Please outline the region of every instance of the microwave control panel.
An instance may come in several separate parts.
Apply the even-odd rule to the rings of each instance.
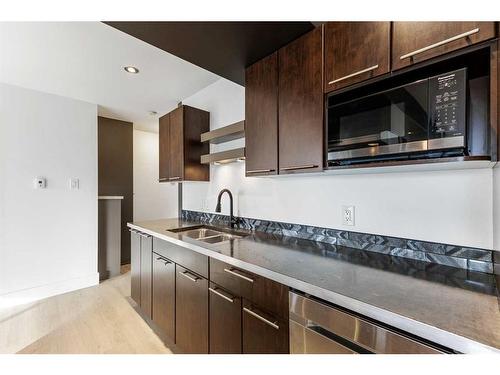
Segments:
[[[439,138],[461,136],[465,135],[466,111],[466,68],[433,77],[429,79],[430,114],[431,116],[430,138]]]

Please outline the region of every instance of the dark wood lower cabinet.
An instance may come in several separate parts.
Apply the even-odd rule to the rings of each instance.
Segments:
[[[157,254],[153,253],[153,278],[152,301],[152,320],[162,331],[162,332],[175,343],[175,270],[176,268],[175,263]]]
[[[143,234],[141,237],[141,248],[140,285],[140,306],[142,311],[147,317],[151,319],[151,311],[152,293],[152,236]]]
[[[131,298],[138,304],[136,305],[140,305],[141,277],[141,236],[137,233],[131,230],[131,294]]]
[[[210,354],[238,354],[242,353],[242,321],[241,317],[242,311],[242,301],[240,297],[231,294],[212,283],[209,290],[210,322]]]
[[[208,304],[208,280],[176,264],[176,344],[180,350],[186,353],[207,354],[209,351],[209,327]]]
[[[276,316],[263,312],[259,308],[254,306],[248,301],[244,300],[242,317],[243,327],[242,331],[243,351],[244,354],[285,354],[289,353],[289,324],[287,319],[277,318]]]

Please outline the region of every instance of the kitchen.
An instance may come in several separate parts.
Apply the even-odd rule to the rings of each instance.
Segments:
[[[88,234],[85,250],[44,255],[58,260],[52,276],[62,271],[72,283],[45,279],[43,275],[27,283],[13,256],[3,251],[1,303],[7,307],[4,353],[73,353],[298,354],[494,354],[500,353],[500,316],[498,287],[500,268],[498,251],[500,218],[498,158],[499,21],[349,21],[343,20],[322,22],[188,22],[108,21],[76,25],[33,25],[2,25],[5,35],[16,30],[28,40],[43,30],[96,40],[97,35],[118,46],[107,58],[104,41],[101,49],[103,66],[120,64],[115,81],[133,85],[143,96],[141,120],[122,103],[122,109],[101,100],[42,87],[29,84],[7,63],[1,81],[3,109],[11,122],[29,123],[16,114],[23,103],[35,102],[36,90],[84,101],[76,112],[94,122],[94,131],[80,130],[79,137],[100,151],[86,160],[88,175],[72,171],[66,205],[78,194],[87,194],[87,203],[99,196],[99,207],[81,204],[88,220],[76,224]],[[112,309],[117,315],[95,314],[117,328],[130,323],[130,329],[113,338],[116,333],[83,334],[85,343],[64,331],[65,349],[50,330],[21,339],[14,334],[22,319],[14,317],[24,304],[95,294],[98,301],[106,300],[95,287],[120,290]],[[59,187],[57,177],[30,169],[19,181],[36,176],[31,202]],[[17,247],[13,219],[14,205],[6,200],[1,225],[10,229],[2,239],[2,250]],[[152,72],[167,57],[163,88],[171,84],[172,90],[159,93]],[[112,224],[102,227],[101,202],[121,208]],[[143,60],[124,59],[117,51],[144,47]],[[24,259],[38,258],[25,238],[19,255]],[[1,45],[6,53],[23,44],[5,39]],[[12,182],[1,194],[10,199],[16,191]],[[78,313],[67,322],[86,327]],[[3,181],[19,177],[6,167]],[[61,136],[72,142],[73,136],[61,126]],[[5,142],[3,158],[16,149]],[[63,239],[80,247],[74,233]],[[124,188],[110,177],[124,175]],[[78,258],[71,272],[64,264]],[[101,256],[102,245],[115,253]],[[21,137],[5,127],[5,136]],[[113,243],[106,230],[115,230]],[[32,129],[23,124],[23,135]],[[109,190],[101,189],[106,178]],[[84,350],[72,349],[75,342]],[[32,336],[47,338],[31,341]]]

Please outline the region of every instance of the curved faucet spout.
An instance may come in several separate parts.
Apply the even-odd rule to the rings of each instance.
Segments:
[[[221,199],[223,194],[226,193],[228,194],[230,201],[230,223],[229,223],[231,228],[234,228],[235,224],[237,224],[237,221],[233,214],[233,196],[229,189],[223,189],[218,193],[217,203],[215,211],[218,213],[222,212],[221,211]]]

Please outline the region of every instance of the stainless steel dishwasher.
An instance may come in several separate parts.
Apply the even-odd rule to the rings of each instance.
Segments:
[[[389,354],[431,354],[446,353],[444,351],[371,322],[323,302],[318,301],[290,291],[290,353],[295,354],[313,353],[320,354],[345,354],[366,353]]]

